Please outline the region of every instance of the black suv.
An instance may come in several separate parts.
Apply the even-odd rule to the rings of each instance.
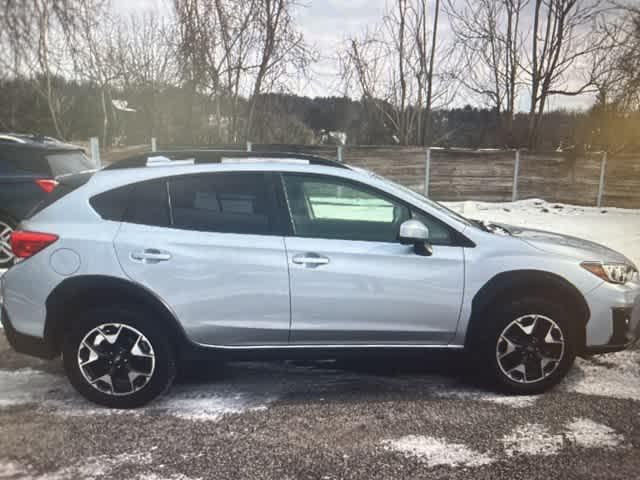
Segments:
[[[14,257],[9,244],[10,236],[20,221],[27,217],[31,210],[53,192],[57,184],[56,177],[93,168],[91,161],[86,157],[83,149],[77,146],[66,144],[49,137],[19,134],[0,134],[0,269],[7,268],[13,263]]]

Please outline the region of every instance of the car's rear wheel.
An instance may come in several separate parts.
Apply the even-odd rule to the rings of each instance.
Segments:
[[[487,323],[484,333],[475,345],[490,382],[502,392],[518,394],[535,394],[547,391],[563,379],[573,364],[576,354],[575,342],[576,334],[562,305],[544,299],[528,298],[494,306],[487,314],[484,319]]]
[[[167,390],[174,379],[176,370],[174,355],[170,344],[160,328],[154,327],[146,312],[130,306],[116,306],[85,311],[78,316],[71,329],[65,337],[63,349],[63,358],[65,370],[72,385],[86,398],[101,405],[116,408],[136,408],[146,404]]]
[[[5,216],[0,216],[0,269],[6,269],[13,265],[15,261],[15,257],[10,244],[10,238],[17,225],[15,221]]]

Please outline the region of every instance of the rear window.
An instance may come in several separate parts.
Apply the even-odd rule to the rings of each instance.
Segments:
[[[0,173],[23,174],[32,174],[50,177],[51,175],[50,168],[47,162],[42,155],[40,150],[12,148],[6,148],[4,146],[0,152]]]
[[[46,155],[46,158],[50,167],[52,175],[55,177],[62,175],[77,173],[95,168],[90,159],[81,151],[67,151],[63,152],[59,152]]]

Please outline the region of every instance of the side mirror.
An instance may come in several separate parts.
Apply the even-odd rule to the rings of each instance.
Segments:
[[[400,243],[407,245],[414,244],[417,255],[428,256],[432,255],[432,248],[429,242],[429,229],[421,222],[414,219],[404,221],[400,226],[399,237]]]

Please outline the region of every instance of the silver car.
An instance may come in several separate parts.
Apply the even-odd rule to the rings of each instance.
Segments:
[[[640,334],[640,283],[636,267],[624,256],[598,244],[553,233],[471,221],[426,198],[367,171],[312,156],[196,150],[150,154],[122,161],[97,172],[59,178],[60,184],[11,237],[13,253],[21,260],[2,277],[0,287],[1,318],[11,345],[18,351],[50,359],[62,354],[67,375],[76,389],[88,399],[106,406],[125,408],[141,406],[169,388],[179,363],[204,354],[216,362],[222,359],[338,355],[342,352],[374,352],[431,349],[465,350],[493,386],[507,393],[534,394],[548,390],[565,376],[577,355],[619,351],[633,344]]]

